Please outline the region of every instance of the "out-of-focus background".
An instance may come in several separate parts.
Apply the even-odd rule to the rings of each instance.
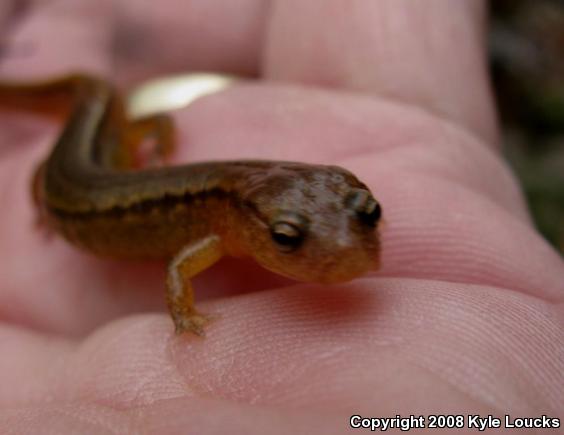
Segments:
[[[495,91],[502,123],[505,154],[521,181],[538,230],[564,255],[564,2],[560,0],[495,0],[490,2],[491,14],[490,52]]]

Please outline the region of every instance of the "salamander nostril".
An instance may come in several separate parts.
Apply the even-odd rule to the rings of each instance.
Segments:
[[[375,226],[380,219],[382,214],[381,207],[372,197],[367,202],[363,210],[357,210],[357,213],[360,219],[368,225]]]
[[[366,189],[354,189],[345,197],[345,205],[356,212],[360,220],[368,225],[375,226],[381,217],[381,208],[379,204]]]

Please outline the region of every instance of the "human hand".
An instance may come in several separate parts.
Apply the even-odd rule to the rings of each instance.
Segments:
[[[164,304],[164,265],[102,261],[79,251],[58,238],[47,240],[32,227],[34,213],[28,197],[32,169],[50,149],[57,127],[19,114],[3,113],[0,120],[3,137],[0,180],[4,209],[0,226],[0,310],[3,322],[0,331],[0,428],[7,433],[34,433],[48,429],[55,433],[225,433],[343,433],[352,414],[371,416],[463,414],[560,417],[564,408],[563,269],[561,260],[533,229],[515,181],[500,157],[483,51],[483,4],[475,1],[448,2],[348,1],[213,2],[74,1],[36,2],[15,22],[4,8],[0,22],[11,24],[0,69],[3,77],[42,78],[80,69],[110,76],[126,87],[142,78],[188,70],[210,70],[258,76],[265,80],[238,85],[174,113],[180,137],[176,161],[257,157],[343,165],[368,185],[383,207],[386,222],[382,232],[382,270],[343,285],[329,286],[290,283],[246,262],[225,260],[195,280],[198,308],[221,317],[207,327],[207,338],[175,337]]]

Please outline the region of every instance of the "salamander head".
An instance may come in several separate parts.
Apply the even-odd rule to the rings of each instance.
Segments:
[[[290,163],[281,163],[267,171],[250,176],[242,191],[241,206],[240,244],[265,268],[297,280],[329,283],[346,281],[378,267],[380,246],[377,227],[381,217],[381,208],[366,186],[347,170],[333,166],[314,166]]]

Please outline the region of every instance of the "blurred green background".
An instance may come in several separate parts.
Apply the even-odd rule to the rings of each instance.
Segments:
[[[503,129],[504,151],[507,158],[521,182],[538,230],[564,255],[564,2],[560,0],[492,0],[491,7],[490,55],[496,95]]]

